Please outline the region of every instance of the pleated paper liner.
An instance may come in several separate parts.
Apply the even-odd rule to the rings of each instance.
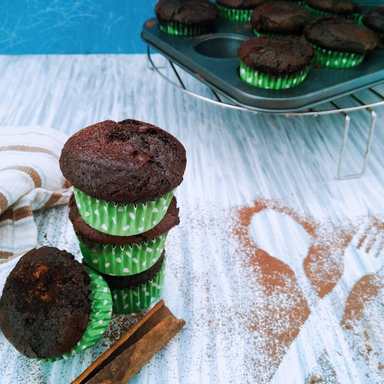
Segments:
[[[168,23],[161,23],[159,24],[160,28],[161,31],[170,35],[177,36],[185,37],[194,36],[200,35],[205,33],[209,30],[204,26],[196,25],[190,25],[177,22],[170,22]]]
[[[132,236],[146,232],[155,227],[164,218],[173,197],[172,191],[157,199],[143,203],[131,204],[119,204],[95,198],[88,195],[74,187],[74,193],[77,207],[82,218],[89,226],[101,232],[116,236]]]
[[[333,51],[319,47],[320,46],[313,45],[315,52],[315,63],[323,67],[337,69],[346,69],[355,67],[363,62],[365,55],[353,53]]]
[[[219,11],[219,13],[221,17],[236,23],[249,23],[251,20],[251,18],[253,10],[251,9],[238,9],[230,8],[217,4],[217,7]]]
[[[308,67],[301,71],[297,73],[289,75],[283,76],[275,76],[264,73],[253,69],[249,67],[242,62],[240,62],[240,78],[247,83],[255,87],[266,89],[279,90],[292,88],[299,85],[305,80],[309,73],[310,67]]]
[[[52,362],[62,358],[67,359],[79,352],[84,350],[90,347],[100,340],[107,329],[110,323],[112,315],[112,297],[110,289],[106,281],[99,275],[86,266],[86,270],[90,278],[90,293],[91,307],[88,325],[82,337],[81,338],[71,351],[59,357],[55,358],[43,359],[45,361]]]
[[[94,243],[90,244],[86,243],[79,238],[80,247],[85,263],[94,269],[102,273],[115,276],[128,276],[140,273],[152,267],[158,260],[164,250],[167,234],[164,234],[152,240],[137,244],[115,245]]]
[[[139,313],[149,308],[152,304],[160,299],[164,280],[165,270],[165,264],[164,262],[161,268],[154,277],[154,278],[133,288],[112,289],[113,307],[113,312],[116,314],[124,314]]]
[[[253,32],[256,37],[269,36],[271,36],[271,34],[264,32],[260,32],[255,29],[253,29]]]

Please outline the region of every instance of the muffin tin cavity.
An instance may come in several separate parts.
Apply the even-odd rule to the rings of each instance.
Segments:
[[[248,39],[244,36],[239,35],[221,34],[210,36],[205,37],[194,45],[194,50],[199,54],[207,57],[214,58],[222,59],[231,58],[236,58],[238,50],[242,42]]]

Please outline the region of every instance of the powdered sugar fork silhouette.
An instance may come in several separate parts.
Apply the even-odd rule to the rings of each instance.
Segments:
[[[382,268],[384,261],[383,234],[371,222],[367,222],[361,226],[348,247],[344,253],[344,269],[342,277],[334,288],[324,299],[320,300],[318,305],[312,312],[306,323],[302,328],[299,335],[291,345],[273,379],[273,383],[296,383],[303,379],[302,374],[302,365],[300,361],[306,354],[305,344],[311,341],[311,347],[318,341],[324,347],[332,362],[340,382],[357,383],[364,383],[364,374],[356,370],[353,363],[352,354],[346,341],[343,330],[340,325],[346,301],[354,285],[363,277],[368,274],[375,274]],[[300,372],[301,377],[295,377],[294,371]],[[295,364],[300,364],[295,371]],[[313,340],[315,335],[319,340]],[[293,375],[287,375],[288,371]]]

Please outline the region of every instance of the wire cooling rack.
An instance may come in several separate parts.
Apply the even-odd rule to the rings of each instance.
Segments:
[[[382,83],[334,100],[332,100],[309,109],[291,112],[268,112],[252,107],[239,104],[205,82],[200,77],[193,76],[199,81],[205,84],[210,91],[210,96],[200,94],[188,88],[185,81],[183,81],[183,72],[173,61],[168,58],[165,59],[175,76],[175,80],[170,78],[164,66],[156,64],[152,56],[151,48],[148,44],[147,49],[147,56],[149,68],[157,73],[163,79],[171,85],[187,95],[220,107],[229,109],[254,113],[266,113],[283,115],[287,117],[308,116],[320,117],[325,115],[336,114],[340,114],[343,118],[343,137],[340,149],[337,167],[337,179],[341,180],[354,179],[362,177],[366,171],[377,124],[377,109],[384,106],[384,91],[380,89],[380,85],[384,83],[384,78]],[[369,114],[369,123],[367,130],[366,144],[361,168],[358,172],[352,173],[342,173],[344,157],[349,138],[350,130],[353,118],[358,113],[365,113]]]

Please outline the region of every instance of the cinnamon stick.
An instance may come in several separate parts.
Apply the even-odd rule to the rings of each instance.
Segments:
[[[132,327],[114,344],[106,351],[89,367],[76,379],[71,384],[125,384],[159,351],[179,332],[184,325],[186,321],[177,319],[165,305],[162,299],[137,323]]]

